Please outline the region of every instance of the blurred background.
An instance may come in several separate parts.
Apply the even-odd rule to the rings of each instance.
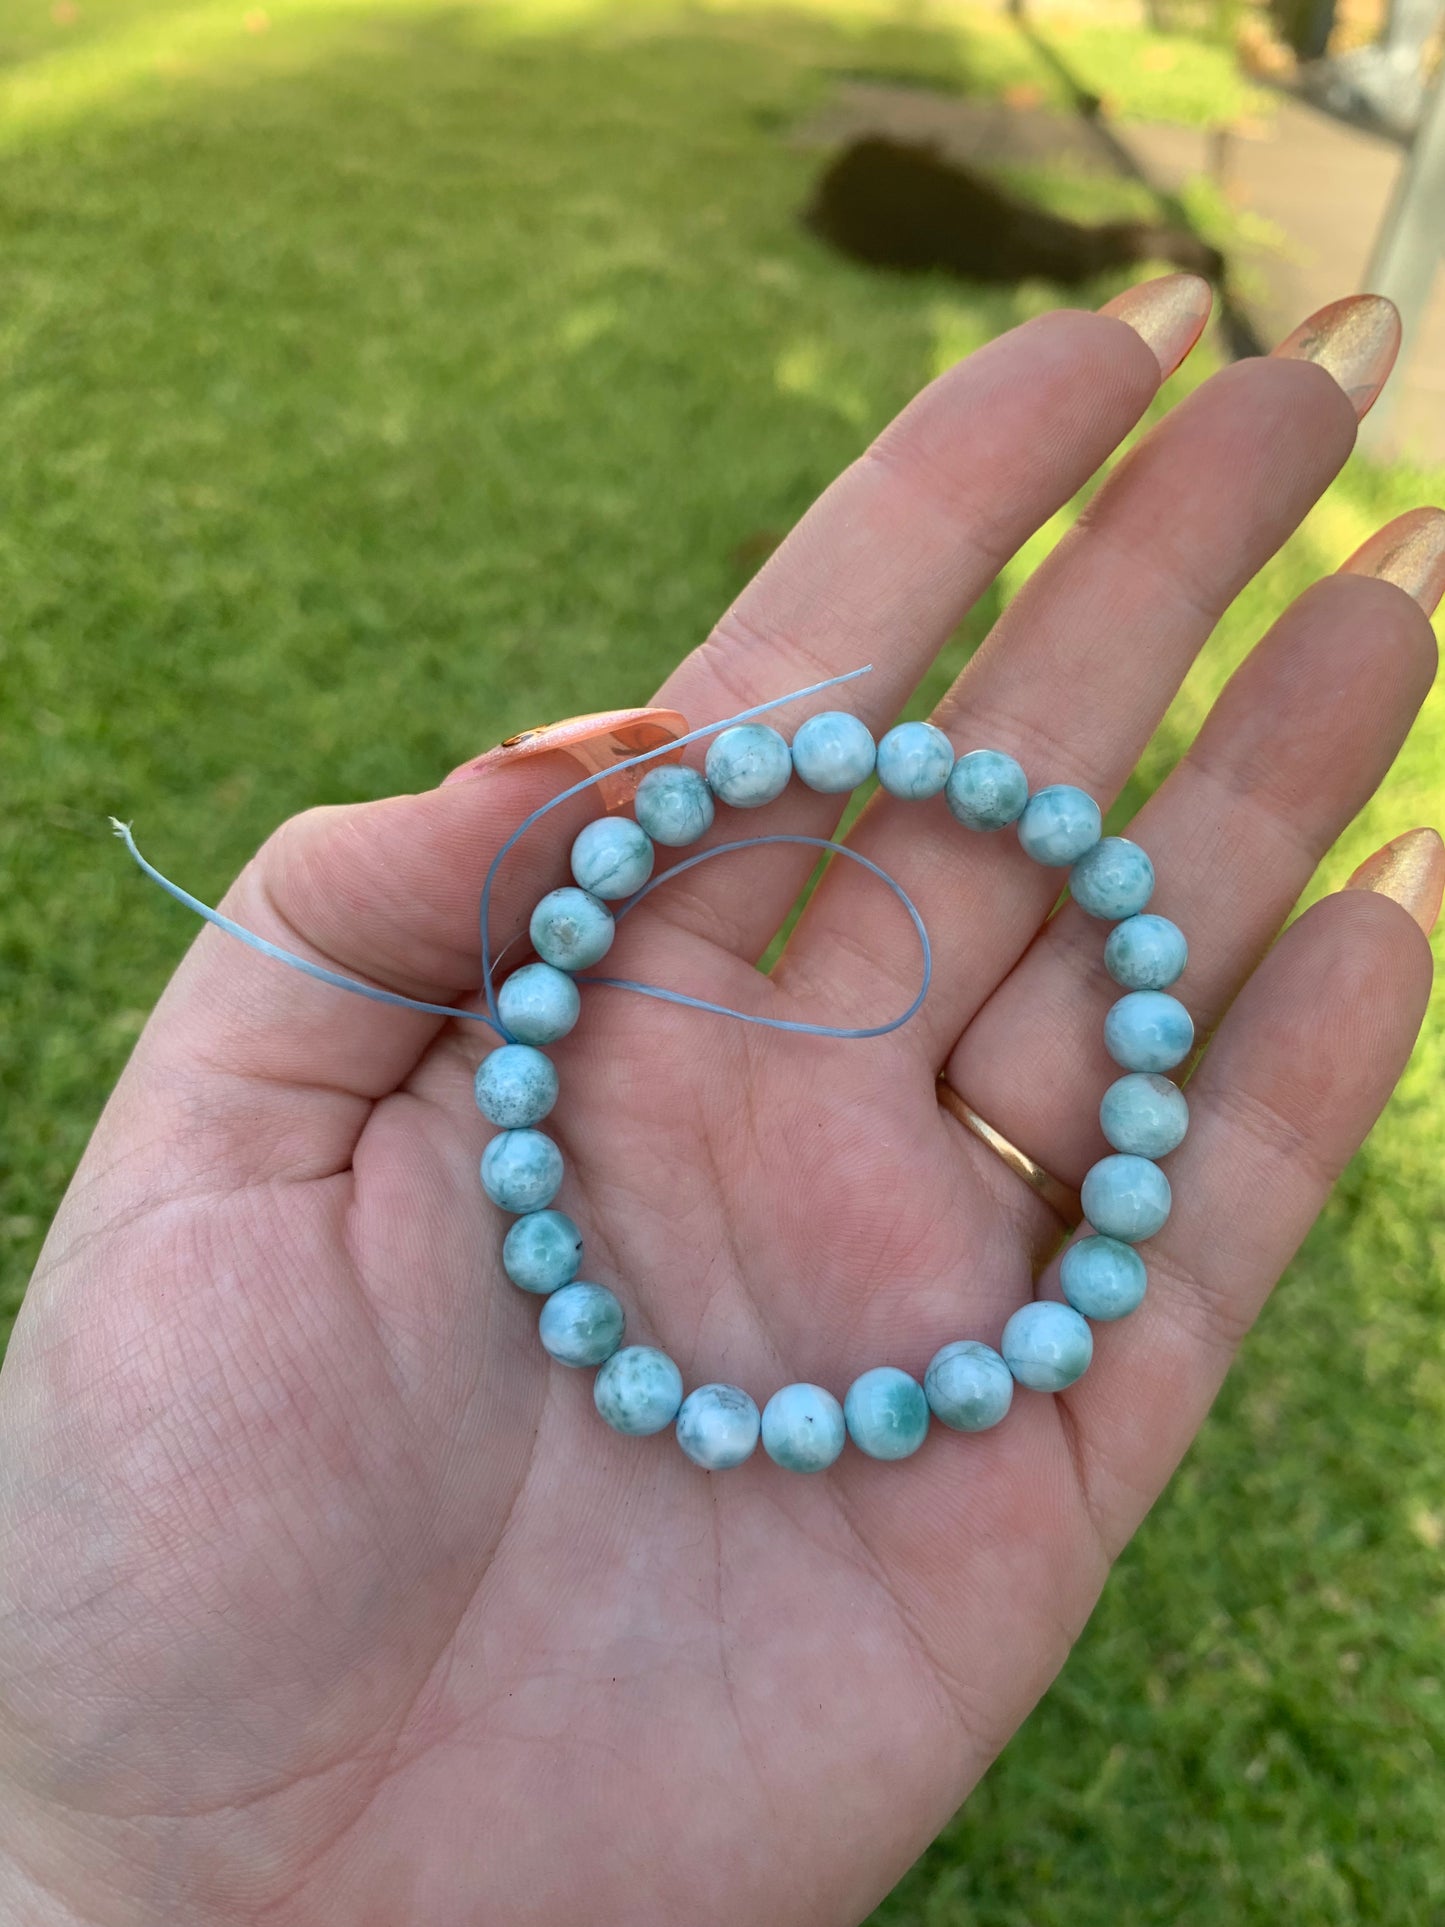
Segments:
[[[273,0],[5,0],[0,21],[0,689],[4,712],[1,1299],[7,1324],[88,1129],[193,925],[125,861],[105,815],[132,818],[150,856],[210,901],[279,819],[306,806],[428,786],[511,731],[580,710],[642,703],[836,470],[934,373],[1018,319],[1062,303],[1093,305],[1173,258],[1222,263],[1223,317],[1158,405],[1370,276],[1406,306],[1411,345],[1359,452],[1300,533],[1228,613],[1115,814],[1122,822],[1176,756],[1229,671],[1285,601],[1399,509],[1445,498],[1445,291],[1433,279],[1445,214],[1445,116],[1431,114],[1439,0],[1032,0],[1027,10],[942,0]],[[1427,1923],[1445,1919],[1445,1495],[1439,1473],[1445,1406],[1445,1013],[1438,1004],[1403,1086],[1274,1300],[1194,1452],[1119,1569],[1067,1671],[987,1782],[875,1917],[878,1927],[1190,1927],[1194,1923]],[[840,154],[879,142],[922,148],[943,208],[936,265],[909,275],[870,264],[867,221],[829,240],[799,219]],[[1445,816],[1445,703],[1434,697],[1386,785],[1315,880],[1316,895],[1392,834]],[[1078,502],[1010,567],[946,651],[916,710],[935,698]]]

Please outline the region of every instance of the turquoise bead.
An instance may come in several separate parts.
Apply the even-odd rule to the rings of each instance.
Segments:
[[[1195,1033],[1191,1016],[1180,1001],[1166,992],[1140,991],[1127,993],[1111,1007],[1104,1020],[1104,1042],[1109,1055],[1125,1070],[1157,1073],[1176,1067],[1189,1054]]]
[[[609,951],[616,931],[613,916],[599,899],[581,888],[565,886],[549,892],[538,903],[531,916],[529,930],[532,945],[543,960],[561,971],[578,971],[596,963]]]
[[[948,737],[934,725],[919,721],[901,723],[890,730],[879,740],[876,755],[876,770],[880,785],[889,794],[902,800],[917,801],[935,796],[945,788],[954,765],[954,753]]]
[[[958,821],[974,831],[994,831],[1018,820],[1029,798],[1025,773],[1015,759],[1001,751],[982,749],[958,757],[945,783],[945,800],[950,811]]]
[[[563,1174],[563,1159],[557,1146],[545,1133],[531,1129],[507,1130],[491,1140],[481,1158],[481,1182],[488,1197],[502,1209],[519,1214],[538,1210],[548,1205],[560,1187]]]
[[[629,1346],[613,1353],[601,1367],[594,1382],[594,1401],[597,1411],[609,1426],[621,1433],[634,1436],[651,1435],[664,1429],[675,1420],[683,1397],[683,1380],[677,1365],[663,1351],[647,1346]]]
[[[760,1415],[756,1403],[744,1390],[727,1384],[709,1383],[694,1389],[683,1401],[676,1420],[676,1436],[683,1453],[695,1464],[709,1471],[728,1470],[744,1462],[754,1451],[760,1434]]]
[[[1123,837],[1104,837],[1074,863],[1069,879],[1071,894],[1082,909],[1095,918],[1114,920],[1128,918],[1143,910],[1154,890],[1155,875],[1152,862],[1141,847]]]
[[[1104,961],[1109,974],[1127,990],[1163,990],[1177,980],[1187,963],[1188,946],[1183,934],[1172,921],[1151,913],[1131,917],[1117,925],[1109,934],[1105,944]]]
[[[1008,1412],[1012,1399],[1014,1379],[1003,1357],[991,1347],[976,1341],[957,1341],[940,1348],[931,1361],[924,1376],[924,1391],[931,1413],[950,1429],[970,1433],[986,1430],[999,1423]]]
[[[1038,791],[1030,798],[1019,821],[1019,842],[1029,856],[1046,867],[1073,865],[1100,840],[1103,819],[1097,802],[1080,789],[1066,785],[1052,785]]]
[[[1115,1150],[1154,1160],[1176,1150],[1188,1131],[1189,1113],[1185,1094],[1170,1080],[1153,1073],[1129,1073],[1110,1086],[1100,1104],[1100,1122],[1105,1138]]]
[[[490,1051],[477,1068],[474,1083],[475,1097],[479,1110],[492,1124],[505,1129],[525,1127],[541,1122],[554,1107],[558,1093],[558,1076],[550,1059],[530,1045],[507,1044]]]
[[[574,1368],[598,1366],[618,1349],[624,1329],[624,1310],[614,1294],[603,1286],[579,1281],[565,1285],[544,1299],[539,1318],[539,1337],[544,1348],[556,1361]]]
[[[1035,1301],[1023,1306],[1008,1319],[1001,1340],[1001,1352],[1016,1382],[1034,1391],[1057,1393],[1074,1383],[1085,1371],[1092,1359],[1093,1341],[1089,1325],[1071,1306],[1052,1301]]]
[[[778,731],[763,723],[736,724],[722,731],[710,745],[705,758],[706,779],[715,796],[737,809],[762,806],[776,798],[787,786],[792,773],[792,756],[787,742]]]
[[[1145,1295],[1147,1275],[1143,1260],[1131,1245],[1106,1236],[1091,1236],[1075,1241],[1066,1249],[1061,1264],[1061,1286],[1070,1305],[1083,1316],[1102,1322],[1120,1318],[1135,1310]]]
[[[761,1435],[765,1452],[783,1469],[805,1473],[823,1470],[835,1462],[844,1447],[846,1429],[843,1407],[827,1389],[807,1383],[797,1383],[782,1388],[768,1400],[761,1417]]]
[[[1132,1154],[1115,1154],[1098,1161],[1085,1176],[1081,1194],[1084,1211],[1092,1228],[1105,1236],[1131,1244],[1149,1238],[1161,1229],[1169,1217],[1172,1199],[1168,1178],[1154,1162]]]
[[[844,711],[827,711],[807,719],[795,733],[791,749],[793,768],[804,785],[817,792],[829,794],[846,793],[862,784],[874,771],[877,753],[873,736],[859,718]]]
[[[871,1458],[896,1461],[917,1451],[925,1439],[929,1422],[929,1408],[922,1386],[905,1371],[882,1365],[862,1374],[849,1388],[843,1402],[846,1428],[857,1447]]]
[[[596,899],[611,901],[626,898],[642,887],[653,873],[654,853],[652,841],[640,824],[627,817],[605,816],[585,826],[573,842],[569,863],[576,884]]]
[[[574,982],[563,972],[546,963],[532,963],[515,970],[501,985],[497,997],[499,1019],[506,1033],[521,1042],[537,1045],[558,1041],[574,1028],[580,1013],[580,994]]]
[[[502,1254],[503,1267],[511,1281],[521,1289],[541,1296],[550,1293],[575,1280],[581,1262],[583,1241],[577,1226],[565,1213],[544,1208],[520,1217],[510,1228],[504,1240]]]
[[[714,798],[701,773],[689,767],[668,765],[651,768],[641,779],[633,805],[638,822],[655,844],[680,848],[701,838],[712,825],[715,814]]]

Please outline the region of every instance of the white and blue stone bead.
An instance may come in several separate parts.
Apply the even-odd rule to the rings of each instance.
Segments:
[[[725,728],[710,744],[705,760],[706,781],[716,797],[735,808],[750,808],[763,806],[782,794],[792,774],[792,756],[786,740],[768,724],[748,723]]]
[[[558,1076],[550,1059],[532,1046],[512,1043],[491,1050],[478,1067],[473,1084],[478,1108],[489,1121],[503,1130],[539,1124],[552,1111],[558,1095]]]
[[[643,886],[652,874],[655,854],[651,838],[640,824],[626,817],[606,816],[586,825],[573,842],[569,862],[575,882],[581,890],[602,901],[625,899]]]
[[[1101,839],[1102,817],[1098,804],[1086,792],[1069,785],[1050,785],[1032,794],[1019,818],[1018,833],[1021,846],[1038,864],[1052,867],[1074,865]]]
[[[1174,1083],[1155,1073],[1132,1072],[1117,1080],[1106,1091],[1100,1105],[1100,1122],[1105,1138],[1115,1150],[1153,1159],[1169,1154],[1181,1144],[1188,1130],[1189,1114],[1186,1096]]]
[[[584,1242],[576,1224],[564,1213],[549,1209],[540,1209],[521,1216],[509,1230],[503,1243],[502,1262],[509,1279],[524,1291],[544,1296],[574,1281],[580,1268]]]
[[[721,1383],[709,1383],[695,1389],[684,1398],[676,1419],[676,1436],[683,1453],[695,1464],[708,1471],[728,1470],[744,1462],[754,1452],[760,1433],[760,1412],[754,1400],[741,1388]]]
[[[1184,970],[1188,956],[1188,946],[1183,934],[1172,921],[1152,912],[1129,917],[1110,932],[1105,944],[1104,959],[1106,968],[1115,981],[1128,990],[1164,990],[1174,983]]]
[[[876,773],[881,787],[890,795],[900,800],[915,801],[928,799],[943,791],[954,766],[954,754],[949,738],[934,725],[919,720],[896,725],[878,741],[876,756]]]
[[[614,1294],[604,1286],[577,1281],[563,1286],[545,1298],[539,1314],[539,1337],[544,1348],[556,1361],[573,1368],[597,1366],[616,1352],[623,1335],[625,1320],[622,1306]]]
[[[1141,848],[1126,838],[1103,837],[1076,860],[1071,869],[1069,883],[1072,897],[1087,914],[1099,919],[1115,921],[1129,918],[1143,911],[1152,894],[1156,880],[1152,862]]]
[[[483,1152],[480,1169],[482,1185],[487,1195],[500,1209],[519,1214],[535,1212],[549,1205],[563,1182],[563,1162],[560,1150],[550,1137],[534,1129],[506,1130],[490,1141]]]
[[[1060,1282],[1068,1303],[1082,1316],[1099,1321],[1113,1321],[1135,1310],[1146,1294],[1147,1274],[1144,1262],[1132,1245],[1100,1234],[1075,1240],[1066,1249],[1061,1263]]]
[[[1133,1244],[1154,1236],[1167,1221],[1173,1201],[1169,1181],[1157,1164],[1140,1156],[1121,1153],[1100,1159],[1086,1175],[1081,1190],[1082,1204],[1090,1226],[1107,1237]]]
[[[979,749],[959,757],[946,780],[944,795],[948,808],[955,818],[970,830],[993,832],[1019,820],[1028,802],[1028,785],[1023,769],[1012,756],[994,749]]]
[[[807,1473],[824,1470],[838,1459],[846,1440],[846,1425],[842,1404],[826,1389],[806,1382],[781,1387],[767,1402],[761,1416],[761,1439],[767,1455],[783,1469]]]
[[[638,785],[633,807],[638,823],[654,843],[672,848],[683,847],[700,839],[714,823],[715,809],[713,794],[700,772],[682,765],[664,765],[649,770]]]
[[[667,1354],[651,1346],[630,1346],[614,1352],[600,1369],[594,1382],[594,1403],[604,1422],[620,1433],[639,1436],[658,1433],[674,1422],[683,1399],[683,1380],[679,1368]]]
[[[844,1400],[845,1424],[854,1444],[869,1457],[882,1460],[895,1460],[911,1455],[921,1447],[929,1426],[929,1406],[921,1384],[907,1373],[892,1366],[879,1366],[860,1375],[850,1386]]]
[[[922,1385],[932,1415],[954,1431],[977,1432],[991,1428],[1005,1418],[1012,1401],[1014,1378],[1004,1358],[994,1348],[976,1341],[955,1341],[940,1348],[928,1365]]]
[[[1060,1391],[1077,1381],[1092,1360],[1093,1338],[1086,1320],[1069,1305],[1043,1299],[1025,1304],[1009,1318],[1004,1328],[1000,1349],[1014,1379],[1029,1389],[1052,1393]]]
[[[1173,1068],[1187,1057],[1194,1041],[1194,1025],[1183,1003],[1165,991],[1130,991],[1114,1003],[1105,1017],[1104,1040],[1107,1053],[1126,1071],[1159,1073]]]
[[[533,947],[546,964],[568,973],[588,968],[600,961],[611,947],[615,934],[614,917],[599,898],[579,887],[563,886],[548,893],[537,904],[530,919],[529,934]]]
[[[848,794],[874,773],[877,751],[872,734],[858,718],[844,711],[831,711],[815,715],[803,723],[794,736],[791,753],[794,770],[806,787],[822,794]]]
[[[573,1030],[580,1014],[580,993],[569,975],[546,962],[524,965],[506,978],[497,993],[498,1016],[503,1027],[511,1038],[534,1046],[558,1041]]]

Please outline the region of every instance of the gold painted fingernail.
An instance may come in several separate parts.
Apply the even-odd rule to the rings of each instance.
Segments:
[[[1350,400],[1358,419],[1362,419],[1376,400],[1394,364],[1401,341],[1401,321],[1392,301],[1377,294],[1358,294],[1334,301],[1308,317],[1273,351],[1274,357],[1306,360],[1320,365],[1334,378]]]
[[[1212,307],[1212,290],[1207,280],[1197,275],[1180,271],[1131,287],[1104,304],[1098,312],[1122,320],[1139,334],[1155,355],[1164,379],[1177,369],[1200,338]]]
[[[1392,582],[1413,596],[1428,615],[1433,613],[1445,592],[1445,512],[1435,507],[1420,507],[1399,516],[1369,537],[1342,566],[1342,571]]]
[[[679,712],[661,707],[586,714],[519,732],[491,750],[452,771],[444,780],[444,786],[490,770],[558,751],[567,755],[589,775],[612,768],[616,763],[671,742],[689,731],[689,723]],[[681,759],[681,749],[655,756],[649,764],[615,773],[597,786],[606,808],[617,808],[630,801],[648,768]]]
[[[1420,827],[1397,836],[1359,866],[1343,887],[1369,890],[1388,897],[1400,904],[1428,936],[1438,920],[1445,889],[1445,842],[1434,828]]]

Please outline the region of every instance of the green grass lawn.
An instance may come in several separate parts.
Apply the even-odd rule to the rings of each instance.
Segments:
[[[788,524],[873,430],[947,361],[1058,297],[1042,285],[1003,295],[876,278],[827,256],[793,221],[819,159],[787,138],[843,74],[909,76],[962,89],[1059,83],[1008,24],[930,5],[476,5],[314,0],[247,16],[244,4],[84,3],[69,25],[38,3],[0,19],[0,633],[7,756],[3,844],[3,1307],[13,1312],[49,1217],[107,1091],[192,924],[128,866],[104,819],[130,817],[154,860],[211,899],[277,820],[306,805],[424,786],[515,728],[576,710],[640,702],[740,586],[739,550]],[[1445,1031],[1438,1012],[1401,1091],[1272,1305],[1198,1447],[1121,1567],[1064,1676],[989,1781],[876,1917],[882,1927],[1194,1927],[1198,1923],[1427,1923],[1445,1916],[1445,1504],[1440,1489]],[[1129,803],[1167,768],[1231,666],[1285,599],[1396,509],[1441,496],[1445,477],[1355,467],[1227,618],[1148,756]],[[1239,112],[1245,95],[1218,52],[1141,35],[1080,27],[1056,37],[1076,72],[1122,112],[1204,120]],[[1435,699],[1385,788],[1323,870],[1322,889],[1397,830],[1441,817],[1445,708]],[[1128,206],[1132,189],[1057,183],[1071,212]],[[921,700],[934,695],[982,628],[984,611],[953,644]],[[1227,240],[1228,213],[1202,200],[1198,217]],[[1005,597],[1056,528],[999,585]]]

